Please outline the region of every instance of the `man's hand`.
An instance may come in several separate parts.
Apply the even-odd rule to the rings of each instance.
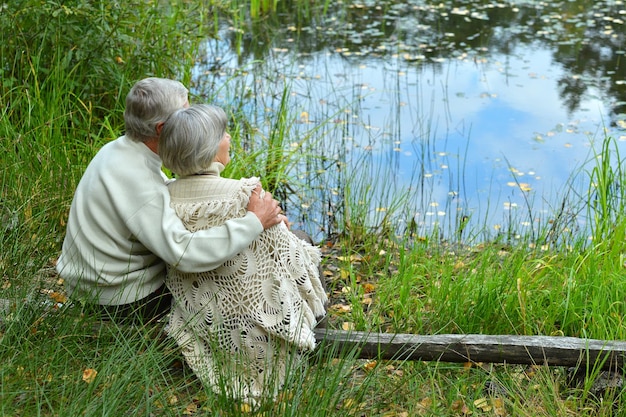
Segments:
[[[267,229],[280,223],[281,222],[288,224],[287,218],[282,214],[282,210],[279,205],[278,201],[274,200],[270,192],[263,192],[261,185],[258,185],[253,191],[250,197],[247,210],[255,214],[259,219],[262,224],[264,229]]]

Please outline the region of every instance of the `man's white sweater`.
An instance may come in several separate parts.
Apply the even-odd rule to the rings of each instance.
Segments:
[[[78,185],[71,205],[66,234],[57,269],[73,299],[84,299],[106,305],[126,304],[146,297],[164,284],[167,263],[184,272],[199,272],[214,269],[249,245],[264,229],[255,214],[248,212],[245,217],[228,221],[225,225],[193,233],[188,231],[170,206],[170,198],[166,183],[167,179],[161,170],[161,159],[145,145],[122,136],[104,146],[91,161]]]

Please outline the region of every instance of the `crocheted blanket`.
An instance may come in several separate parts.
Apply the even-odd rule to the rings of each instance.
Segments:
[[[196,274],[183,273],[173,268],[168,269],[167,284],[174,298],[167,331],[176,339],[188,364],[200,379],[218,392],[225,392],[233,397],[250,400],[265,395],[275,395],[277,389],[283,385],[287,368],[296,363],[299,353],[315,348],[315,339],[312,330],[320,317],[324,316],[327,297],[319,275],[320,250],[292,234],[283,223],[265,231],[244,251],[214,270]],[[258,183],[258,178],[234,180],[219,177],[219,171],[212,171],[205,175],[181,178],[170,184],[171,204],[188,229],[194,231],[220,225],[230,218],[244,216],[250,195]]]

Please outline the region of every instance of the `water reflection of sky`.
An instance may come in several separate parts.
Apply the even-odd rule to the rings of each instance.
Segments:
[[[414,178],[413,173],[423,161],[432,189],[427,191],[429,198],[424,207],[415,207],[416,219],[432,223],[434,217],[455,216],[450,211],[451,192],[463,212],[482,220],[488,215],[489,227],[498,225],[512,207],[516,210],[526,210],[527,199],[531,203],[536,216],[551,211],[565,195],[566,185],[591,156],[591,141],[604,138],[603,122],[607,111],[603,102],[591,93],[582,100],[580,109],[570,115],[563,105],[557,89],[561,71],[551,60],[549,51],[541,49],[523,49],[509,56],[493,56],[484,61],[464,60],[442,62],[436,67],[406,64],[401,58],[394,61],[351,64],[335,55],[326,56],[324,66],[315,60],[315,67],[302,70],[313,79],[320,68],[326,68],[327,74],[317,78],[328,78],[336,95],[347,94],[346,86],[357,86],[361,95],[358,110],[362,136],[353,138],[363,150],[372,145],[373,161],[395,167],[395,174],[402,184],[402,178]],[[298,103],[304,109],[316,108],[314,103],[327,96],[327,91],[315,88],[319,96],[311,96],[310,92],[295,97],[310,97],[311,103]],[[393,146],[396,156],[393,164],[388,155],[389,144],[384,139],[399,137],[401,142]],[[610,132],[617,139],[624,139],[624,133]],[[420,156],[425,141],[428,152]]]
[[[429,233],[434,224],[443,224],[443,231],[455,231],[459,215],[469,215],[474,229],[486,228],[490,233],[510,220],[517,223],[513,229],[523,232],[531,205],[534,220],[548,220],[565,196],[571,180],[577,174],[579,191],[583,196],[589,183],[582,170],[593,155],[591,143],[605,138],[603,125],[608,109],[597,91],[589,89],[575,112],[570,115],[559,94],[558,84],[564,73],[553,61],[549,50],[535,45],[516,49],[508,55],[490,55],[484,58],[450,59],[438,62],[406,61],[401,56],[389,59],[348,57],[339,53],[320,52],[296,58],[286,51],[274,51],[275,56],[267,58],[265,71],[279,73],[281,77],[267,76],[260,87],[252,88],[268,95],[281,90],[280,84],[288,80],[292,90],[290,105],[295,117],[306,117],[305,123],[296,124],[292,133],[294,142],[314,132],[320,124],[333,120],[346,121],[348,126],[338,123],[335,131],[321,130],[311,152],[322,152],[346,163],[354,187],[373,185],[372,212],[392,204],[393,196],[408,192],[416,195],[408,208],[422,233]],[[328,172],[317,181],[322,192],[302,197],[308,221],[318,225],[324,223],[326,203],[315,202],[338,190],[332,173]],[[268,118],[266,97],[256,105],[259,119]],[[623,131],[607,131],[622,145],[626,137]],[[260,82],[251,71],[248,85]],[[233,71],[241,64],[232,60]],[[228,67],[228,59],[221,64]]]

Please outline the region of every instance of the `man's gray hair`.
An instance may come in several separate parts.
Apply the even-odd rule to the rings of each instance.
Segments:
[[[136,141],[145,142],[158,136],[155,128],[159,123],[164,122],[171,113],[183,107],[188,99],[188,89],[181,83],[174,80],[151,77],[138,81],[131,89],[126,98],[126,106],[124,114],[126,136]]]
[[[228,121],[227,115],[221,107],[203,104],[198,104],[190,107],[175,111],[166,121],[161,133],[158,151],[165,167],[180,176],[186,176],[200,173],[206,170],[216,157],[219,145],[226,132]]]

